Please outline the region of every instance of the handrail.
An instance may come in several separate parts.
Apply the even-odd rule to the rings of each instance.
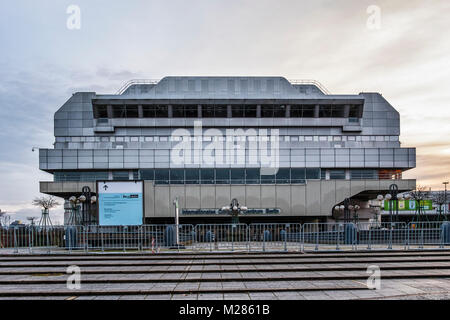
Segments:
[[[161,80],[159,79],[134,79],[127,81],[115,94],[120,95],[124,93],[130,86],[138,84],[156,84]],[[294,85],[314,85],[318,87],[322,92],[326,94],[330,94],[329,90],[323,85],[318,81],[313,79],[288,79],[289,82]]]
[[[322,84],[318,81],[313,79],[288,79],[289,82],[294,85],[314,85],[318,87],[322,92],[326,94],[330,94],[330,91]]]
[[[130,86],[138,84],[156,84],[161,80],[157,79],[133,79],[128,81],[115,93],[118,95],[120,95],[126,91]]]

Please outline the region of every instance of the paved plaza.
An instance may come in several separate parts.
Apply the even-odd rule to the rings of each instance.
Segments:
[[[43,254],[3,254],[0,258],[0,299],[48,299],[63,300],[90,299],[177,300],[181,299],[200,300],[204,299],[225,300],[319,300],[390,299],[448,299],[450,295],[450,253],[444,250],[422,251],[386,251],[375,251],[296,253],[225,253],[203,254],[196,253],[124,254],[84,254],[80,253],[47,255]],[[70,289],[67,285],[68,278],[67,267],[77,265],[81,270],[80,288]],[[368,266],[377,266],[380,271],[380,288],[375,290],[367,288]]]

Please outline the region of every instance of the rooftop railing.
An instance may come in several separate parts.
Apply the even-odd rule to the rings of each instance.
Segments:
[[[127,81],[115,94],[120,95],[124,93],[130,86],[134,85],[155,84],[156,84],[161,80],[157,79],[134,79]],[[311,79],[288,79],[289,82],[294,85],[313,85],[319,88],[322,92],[326,94],[330,94],[329,90],[323,85],[319,82],[315,80]]]

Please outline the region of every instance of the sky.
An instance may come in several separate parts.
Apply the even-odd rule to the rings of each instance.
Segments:
[[[379,92],[401,113],[401,146],[417,148],[417,168],[404,172],[404,178],[416,178],[417,184],[436,190],[442,189],[442,182],[450,180],[450,71],[450,1],[444,0],[280,0],[179,0],[165,1],[139,0],[117,1],[95,0],[1,0],[0,8],[0,209],[9,213],[12,220],[25,220],[29,216],[39,216],[39,209],[31,205],[33,198],[39,196],[39,181],[52,180],[52,175],[38,170],[38,152],[32,152],[32,147],[52,148],[54,143],[53,128],[53,113],[76,91],[114,93],[127,81],[133,79],[159,79],[165,76],[208,76],[283,76],[289,79],[316,79],[334,94],[356,94],[362,92]],[[79,28],[71,28],[74,16],[70,9],[73,4],[79,9]],[[62,205],[51,212],[53,223],[62,223]]]

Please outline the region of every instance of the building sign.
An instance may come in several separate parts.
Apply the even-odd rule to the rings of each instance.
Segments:
[[[143,181],[99,181],[97,184],[99,225],[141,225],[143,222]]]
[[[180,214],[187,215],[229,215],[231,214],[227,211],[223,211],[220,209],[182,209]],[[277,208],[273,208],[257,209],[250,208],[244,212],[241,213],[240,216],[250,215],[257,214],[278,214],[282,211],[281,210]]]
[[[401,200],[399,201],[398,202],[398,210],[401,211],[414,211],[418,210],[419,205],[418,201],[414,200]],[[421,206],[421,210],[433,210],[432,200],[424,200],[420,201]],[[389,211],[389,201],[384,201],[383,209],[386,211]],[[396,210],[397,205],[397,201],[392,201],[392,206],[393,210]]]

